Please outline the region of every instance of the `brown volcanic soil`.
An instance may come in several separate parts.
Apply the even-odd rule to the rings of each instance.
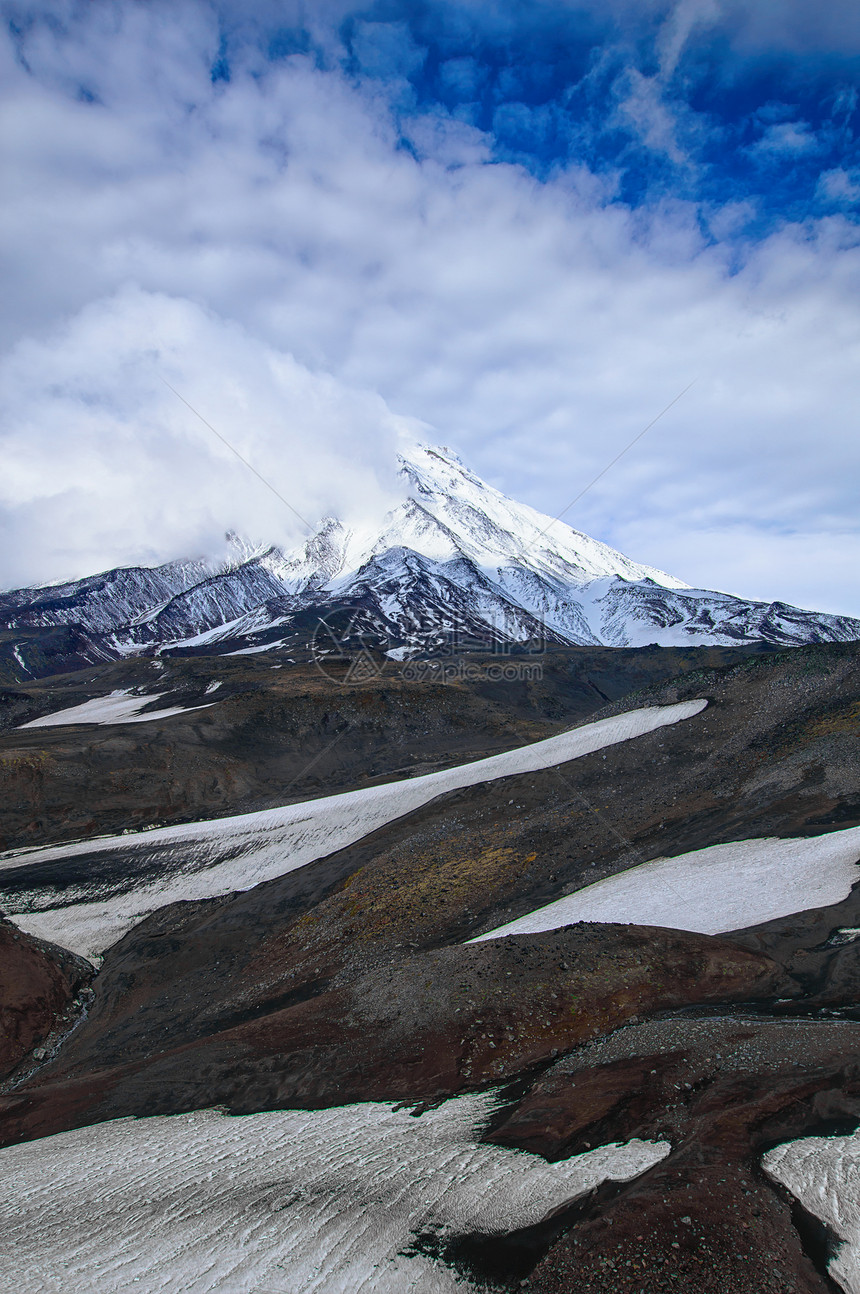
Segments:
[[[507,1084],[509,1102],[488,1136],[556,1159],[607,1141],[666,1136],[673,1155],[633,1183],[605,1188],[570,1211],[560,1235],[534,1240],[527,1270],[496,1242],[474,1237],[473,1251],[495,1244],[495,1288],[523,1279],[543,1294],[656,1291],[827,1291],[824,1239],[757,1168],[764,1149],[786,1138],[857,1126],[860,1109],[860,944],[837,942],[840,927],[860,927],[860,887],[842,903],[719,938],[637,927],[585,926],[464,946],[462,941],[598,878],[652,857],[748,836],[815,834],[860,822],[860,646],[853,644],[799,649],[685,677],[603,711],[705,696],[709,707],[692,719],[554,769],[455,792],[332,856],[246,893],[165,908],[108,950],[88,1016],[55,1057],[0,1102],[0,1134],[5,1143],[107,1118],[223,1104],[235,1112],[373,1099],[431,1102],[457,1092]]]
[[[438,1100],[463,1091],[507,1081],[635,1017],[688,1001],[719,1002],[770,999],[793,988],[776,963],[706,936],[636,927],[581,926],[541,935],[446,948],[359,969],[347,949],[309,929],[293,930],[291,942],[254,948],[239,969],[209,955],[210,993],[193,992],[181,969],[194,952],[180,936],[169,958],[172,976],[142,934],[131,933],[99,980],[89,1018],[43,1075],[4,1103],[4,1139],[55,1132],[78,1122],[130,1114],[169,1113],[222,1103],[237,1112],[284,1107],[315,1107],[361,1100]],[[274,996],[273,972],[279,977],[280,997]]]
[[[581,1209],[577,1228],[559,1241],[536,1269],[529,1288],[546,1292],[567,1288],[567,1280],[587,1293],[695,1288],[710,1291],[802,1291],[834,1288],[813,1264],[804,1244],[823,1265],[823,1238],[758,1169],[759,1157],[771,1146],[787,1138],[854,1127],[860,1115],[860,1024],[854,1022],[721,1016],[694,1018],[682,1014],[622,1030],[557,1063],[540,1077],[507,1119],[500,1121],[488,1139],[557,1159],[610,1140],[655,1136],[668,1138],[675,1149],[671,1157],[624,1191],[604,1192]]]
[[[572,1233],[560,1240],[532,1272],[527,1288],[535,1294],[557,1294],[562,1291],[590,1294],[665,1294],[671,1290],[709,1294],[819,1294],[836,1288],[816,1267],[804,1251],[800,1236],[792,1223],[790,1206],[763,1182],[756,1180],[745,1163],[728,1162],[723,1158],[679,1151],[670,1158],[671,1167],[659,1166],[620,1197],[606,1201],[602,1209],[593,1208]]]
[[[63,949],[24,933],[4,918],[0,918],[0,1080],[10,1075],[25,1057],[46,1040],[66,1016],[72,1017],[75,996],[89,983],[93,973],[89,963]]]
[[[490,673],[508,658],[473,657],[464,662],[475,676],[446,683],[405,678],[402,665],[379,659],[380,675],[361,683],[334,682],[311,664],[289,666],[276,652],[247,657],[135,659],[0,690],[0,794],[4,808],[0,832],[0,850],[67,840],[135,828],[245,812],[396,777],[413,776],[553,735],[626,693],[683,671],[750,657],[751,649],[571,649],[523,660],[543,676],[519,681],[493,681]],[[90,724],[19,731],[19,724],[125,687],[163,697],[148,708],[209,706],[164,720],[99,727]],[[459,660],[446,662],[456,674]]]

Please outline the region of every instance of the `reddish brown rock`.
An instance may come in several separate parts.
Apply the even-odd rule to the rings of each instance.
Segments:
[[[834,1288],[826,1276],[827,1247],[825,1233],[765,1177],[760,1168],[761,1154],[776,1142],[855,1125],[860,1114],[860,1069],[855,1060],[860,1042],[860,1023],[719,1017],[681,1016],[645,1023],[569,1056],[540,1076],[491,1131],[487,1140],[560,1159],[600,1144],[637,1137],[667,1139],[674,1149],[667,1159],[632,1184],[604,1188],[581,1207],[571,1229],[556,1242],[531,1275],[528,1288],[546,1294],[570,1290],[580,1294],[661,1294],[672,1289],[708,1293],[822,1294]]]
[[[314,1107],[361,1100],[433,1101],[461,1092],[504,1083],[547,1064],[554,1057],[645,1013],[687,1003],[772,998],[788,986],[783,971],[768,959],[706,936],[657,929],[595,925],[426,952],[359,969],[318,958],[319,949],[294,947],[294,976],[285,1006],[255,995],[245,976],[211,965],[209,1002],[187,993],[181,975],[174,973],[172,993],[154,992],[153,967],[141,962],[134,977],[127,957],[100,985],[90,1017],[52,1065],[2,1109],[2,1136],[8,1141],[126,1114],[166,1113],[220,1104],[240,1112],[283,1107]],[[182,965],[181,949],[161,940],[163,974]],[[201,1030],[201,1013],[211,1026]]]
[[[45,1040],[71,1006],[76,995],[91,979],[92,969],[86,962],[64,950],[23,933],[0,916],[0,1078],[6,1077],[36,1048]]]
[[[611,1190],[599,1193],[585,1219],[555,1244],[531,1274],[526,1285],[531,1294],[683,1294],[826,1294],[834,1288],[804,1253],[799,1234],[792,1223],[790,1206],[750,1166],[690,1148],[687,1152],[674,1155],[613,1199]]]

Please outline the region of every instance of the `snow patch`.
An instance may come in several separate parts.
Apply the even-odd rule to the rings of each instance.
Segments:
[[[18,664],[27,674],[32,676],[32,672],[26,664],[21,654],[20,648],[16,645],[13,649],[13,654],[14,658]]]
[[[0,860],[0,906],[20,928],[94,959],[148,914],[174,901],[208,898],[234,890],[245,890],[339,850],[447,792],[518,774],[546,769],[689,718],[706,708],[706,700],[694,700],[663,707],[647,707],[587,724],[535,743],[450,769],[270,810],[221,819],[6,854]],[[67,889],[59,898],[53,887],[42,882],[40,889],[3,893],[2,870],[38,863],[55,862],[112,850],[119,856],[120,891],[112,895],[104,879],[100,883],[96,902],[81,892],[77,902]],[[128,890],[121,858],[136,850],[150,851],[160,848],[169,856],[169,869],[155,881]]]
[[[398,661],[403,661],[410,655],[413,650],[410,646],[402,646],[390,649],[384,653],[389,658]]]
[[[658,858],[597,882],[468,942],[551,930],[579,922],[650,925],[714,935],[755,925],[797,912],[841,902],[860,878],[860,826],[811,838],[762,838],[716,845],[670,858]]]
[[[805,1138],[775,1147],[763,1157],[762,1165],[768,1175],[788,1190],[807,1211],[829,1226],[843,1240],[843,1245],[828,1265],[829,1274],[847,1294],[860,1294],[860,1132],[847,1136]]]
[[[143,1294],[205,1294],[288,1290],[311,1294],[407,1294],[452,1294],[477,1288],[439,1261],[411,1251],[416,1235],[431,1232],[443,1239],[466,1233],[502,1234],[537,1223],[606,1180],[626,1181],[646,1171],[670,1153],[667,1142],[612,1143],[552,1165],[528,1153],[481,1144],[477,1140],[497,1105],[491,1093],[456,1098],[418,1117],[376,1102],[319,1111],[284,1111],[232,1117],[209,1109],[175,1116],[117,1120],[0,1150],[2,1265],[8,1287],[24,1294],[123,1294],[132,1288]]]
[[[146,705],[159,699],[162,694],[135,695],[127,689],[113,692],[19,725],[20,729],[89,724],[108,726],[123,723],[142,723],[166,718],[178,714],[183,714],[209,707],[213,702],[191,707],[175,706],[143,714],[139,713]]]
[[[232,656],[239,656],[256,654],[274,650],[284,646],[287,640],[282,639],[280,640],[251,646],[233,651],[225,654]]]

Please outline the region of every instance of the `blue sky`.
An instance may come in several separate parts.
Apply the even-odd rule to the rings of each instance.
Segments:
[[[402,435],[447,442],[495,485],[553,514],[686,385],[696,385],[566,518],[570,523],[694,584],[859,614],[857,517],[860,258],[860,8],[805,0],[474,3],[469,0],[224,4],[51,1],[3,5],[1,130],[11,184],[1,229],[7,288],[2,324],[4,482],[0,487],[0,583],[8,585],[215,548],[228,527],[287,543],[301,535],[163,386],[170,380],[311,518],[333,509],[365,525],[397,495],[391,460]]]
[[[238,21],[222,9],[222,36],[211,77],[229,80],[234,59],[242,67],[249,40],[257,42],[273,64],[300,53],[327,68],[386,88],[404,147],[412,147],[409,124],[416,115],[451,118],[478,129],[486,137],[493,161],[521,165],[542,181],[574,164],[608,178],[618,199],[636,206],[671,196],[700,204],[703,230],[709,234],[708,214],[729,202],[750,203],[749,219],[736,231],[760,237],[786,219],[802,220],[855,208],[860,149],[856,132],[860,70],[860,23],[849,5],[834,5],[825,16],[812,4],[759,5],[751,14],[706,0],[686,4],[584,5],[551,2],[494,4],[402,2],[331,9],[331,23],[313,33],[298,14],[292,23]]]

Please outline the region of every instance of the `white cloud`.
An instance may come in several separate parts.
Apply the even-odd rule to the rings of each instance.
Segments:
[[[821,144],[807,122],[799,120],[776,123],[769,125],[758,140],[752,145],[749,151],[756,154],[791,155],[808,154],[821,150]]]
[[[847,169],[839,167],[831,169],[821,174],[817,187],[817,196],[835,204],[856,204],[860,199],[860,167]]]
[[[618,116],[622,122],[626,121],[649,149],[664,153],[676,164],[684,164],[687,159],[677,140],[677,124],[674,112],[663,96],[663,86],[659,77],[647,77],[633,67],[627,69],[622,79],[626,82],[626,92],[618,104]]]
[[[0,442],[4,463],[0,501],[9,511],[12,532],[5,546],[5,582],[20,583],[60,575],[84,574],[116,563],[155,562],[180,555],[219,554],[228,528],[265,542],[295,543],[328,512],[358,524],[378,516],[398,498],[394,461],[401,439],[414,438],[415,427],[391,414],[378,395],[349,389],[327,374],[314,374],[289,355],[258,342],[238,326],[189,302],[131,288],[91,304],[44,342],[23,341],[0,364],[0,383],[5,394]],[[263,485],[166,385],[177,392],[272,485]]]
[[[3,54],[0,124],[17,176],[0,217],[0,243],[6,255],[7,454],[16,485],[9,499],[0,583],[17,582],[24,567],[46,578],[107,561],[176,555],[233,525],[283,538],[290,522],[250,477],[240,479],[211,437],[157,380],[158,365],[167,362],[181,391],[261,467],[308,518],[373,491],[370,473],[389,461],[402,416],[428,423],[493,482],[547,511],[557,511],[694,376],[697,385],[579,505],[571,522],[691,581],[857,612],[860,607],[839,563],[856,525],[859,255],[855,229],[840,217],[786,227],[758,245],[737,242],[748,209],[707,210],[710,229],[731,242],[708,244],[690,203],[633,212],[612,199],[615,176],[596,178],[580,166],[541,184],[518,167],[489,163],[486,136],[443,115],[411,119],[412,150],[402,146],[381,82],[355,84],[299,55],[266,67],[250,49],[232,64],[230,83],[209,83],[218,30],[207,6],[90,6],[69,38],[39,32],[26,43],[31,74]],[[640,121],[663,149],[679,148],[671,124],[643,115]],[[376,41],[378,58],[410,54]],[[97,103],[71,97],[80,84]],[[799,551],[816,553],[801,571]]]
[[[656,20],[664,24],[663,43],[671,48],[677,27],[682,30],[691,13],[705,25],[717,29],[735,58],[757,58],[763,53],[785,52],[804,54],[819,53],[849,56],[860,50],[860,11],[855,0],[830,0],[825,6],[801,0],[720,0],[712,7],[708,0],[601,0],[571,0],[578,8],[595,11],[599,15],[608,11],[626,28]]]
[[[659,34],[657,44],[660,60],[660,70],[662,78],[670,77],[674,72],[684,49],[694,32],[701,28],[707,28],[717,23],[722,15],[721,5],[715,0],[680,0],[671,11],[663,25]]]

